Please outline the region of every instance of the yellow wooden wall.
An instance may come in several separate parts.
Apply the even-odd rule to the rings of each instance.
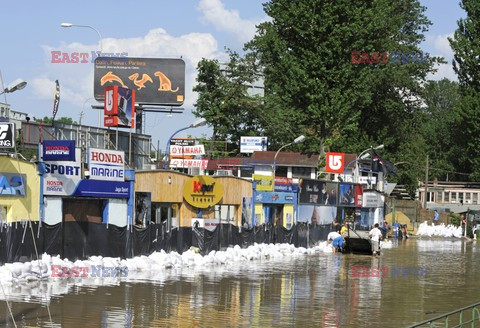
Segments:
[[[20,159],[12,158],[8,156],[0,155],[0,172],[5,173],[26,174],[26,196],[24,197],[0,196],[0,206],[7,206],[9,209],[7,215],[7,221],[10,222],[25,220],[39,221],[40,197],[40,176],[38,175],[37,168],[35,164]]]

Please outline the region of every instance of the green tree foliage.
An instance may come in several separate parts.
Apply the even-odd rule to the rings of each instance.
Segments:
[[[55,122],[67,124],[79,124],[71,118],[67,117],[61,117],[57,119],[56,118]],[[53,120],[52,119],[46,116],[42,119],[34,118],[35,122],[41,123],[52,124]]]
[[[457,124],[453,128],[457,133],[457,139],[462,148],[462,152],[459,152],[459,163],[458,170],[461,171],[471,173],[470,179],[480,181],[480,112],[479,114],[480,105],[480,2],[475,0],[461,0],[460,7],[466,11],[467,17],[463,19],[458,19],[458,29],[454,32],[454,37],[449,39],[452,48],[454,53],[454,59],[453,63],[455,72],[457,73],[460,86],[461,99],[460,104],[460,119]]]
[[[212,140],[225,140],[236,145],[237,149],[239,148],[240,137],[243,135],[254,135],[260,131],[261,127],[259,123],[259,109],[261,106],[261,99],[257,96],[249,95],[248,90],[250,85],[256,80],[256,76],[253,63],[247,58],[243,58],[234,52],[229,52],[229,62],[222,66],[217,60],[210,60],[204,59],[198,63],[198,69],[197,84],[193,90],[199,93],[199,97],[195,105],[196,109],[194,112],[195,115],[205,118],[213,128],[213,133]]]

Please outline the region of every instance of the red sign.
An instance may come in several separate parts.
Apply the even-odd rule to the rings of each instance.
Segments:
[[[344,173],[345,159],[345,154],[341,153],[327,152],[326,155],[326,172],[335,173]]]
[[[292,178],[280,177],[276,176],[275,179],[275,184],[278,185],[289,185],[293,184],[293,180]]]
[[[135,110],[135,90],[131,89],[123,88],[116,86],[105,87],[104,94],[104,116],[105,114],[104,122],[106,127],[121,127],[134,128],[135,126],[134,122]]]
[[[359,185],[356,185],[355,188],[355,206],[362,206],[363,204],[363,186]]]

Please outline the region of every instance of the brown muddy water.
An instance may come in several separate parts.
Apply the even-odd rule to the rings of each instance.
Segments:
[[[268,260],[241,263],[230,267],[212,267],[200,269],[169,269],[147,278],[138,277],[124,281],[106,281],[90,279],[72,281],[67,279],[54,282],[32,282],[5,288],[11,302],[12,311],[18,327],[281,327],[402,327],[480,301],[480,284],[477,278],[480,271],[480,262],[476,257],[480,246],[473,242],[454,240],[410,239],[384,251],[380,257],[357,255],[327,254],[307,255],[280,260]],[[0,327],[14,327],[0,288]],[[363,268],[383,268],[385,277],[367,277]],[[399,274],[398,268],[424,268],[414,276],[413,271]],[[354,274],[351,267],[356,265],[362,267]],[[49,310],[53,323],[49,322]]]

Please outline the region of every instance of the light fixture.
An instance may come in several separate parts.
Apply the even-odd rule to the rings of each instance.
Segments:
[[[27,84],[27,82],[21,79],[17,79],[11,83],[1,92],[0,91],[0,95],[4,93],[10,93],[14,92],[18,90],[24,89]]]
[[[97,33],[99,37],[100,50],[101,54],[103,52],[102,45],[102,38],[100,32],[95,28],[89,25],[81,25],[69,23],[61,23],[61,27],[67,28],[72,27],[84,27],[89,28],[93,30]]]
[[[295,144],[302,142],[305,140],[305,136],[304,135],[300,135],[300,136],[296,138],[293,142]]]
[[[204,118],[202,118],[194,122],[190,125],[190,128],[194,128],[206,125],[207,124],[207,120]]]

